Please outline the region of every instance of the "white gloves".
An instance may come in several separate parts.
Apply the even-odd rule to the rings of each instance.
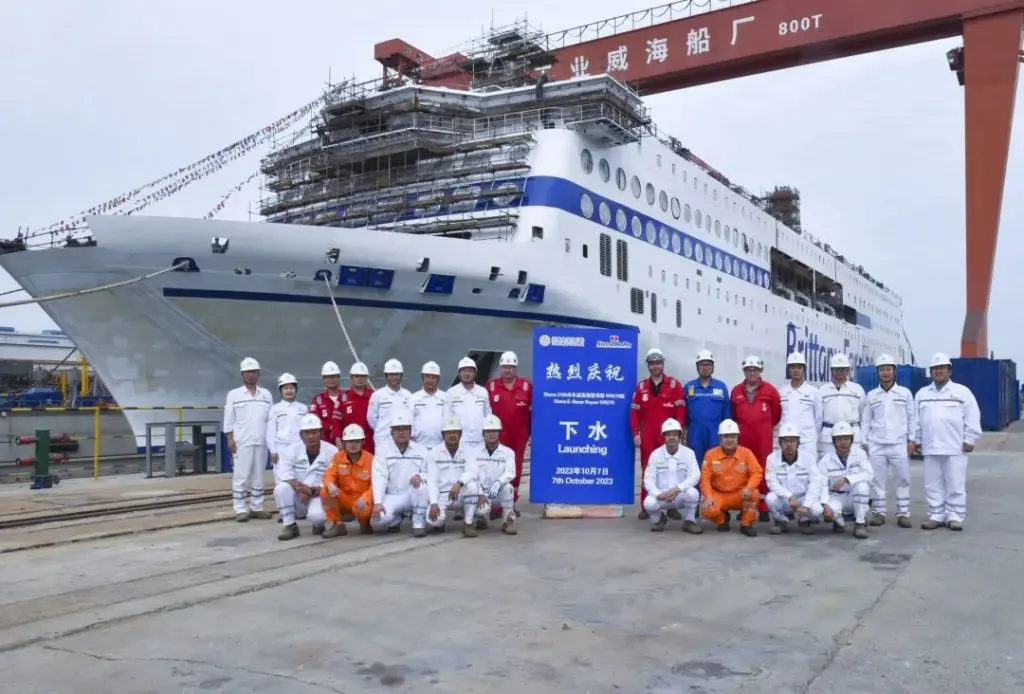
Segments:
[[[500,481],[495,481],[490,487],[488,491],[488,495],[489,499],[493,501],[497,498],[500,491],[502,485]]]

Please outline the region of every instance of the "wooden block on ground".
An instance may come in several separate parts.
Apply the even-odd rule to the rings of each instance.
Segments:
[[[549,519],[570,519],[593,518],[621,518],[624,514],[623,507],[619,505],[590,505],[584,506],[578,505],[546,504],[544,510],[543,517]]]

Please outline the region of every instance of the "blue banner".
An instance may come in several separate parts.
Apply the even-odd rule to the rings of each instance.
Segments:
[[[638,329],[616,330],[536,327],[533,336],[533,360],[534,394],[532,417],[530,477],[530,501],[538,503],[569,504],[633,504],[635,491],[635,451],[629,425],[630,402],[637,382]]]

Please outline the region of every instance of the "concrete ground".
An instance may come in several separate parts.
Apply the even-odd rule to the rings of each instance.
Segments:
[[[683,536],[674,522],[665,534],[651,534],[634,512],[619,520],[540,520],[540,507],[525,505],[518,537],[490,531],[471,541],[451,532],[416,541],[407,534],[321,540],[308,535],[287,544],[274,539],[281,526],[273,521],[225,522],[7,554],[0,558],[0,682],[18,694],[110,691],[136,694],[197,692],[303,694],[326,692],[650,693],[773,692],[869,693],[1024,692],[1024,609],[1016,590],[1024,570],[1024,540],[1018,531],[1016,505],[1024,494],[1024,456],[1005,446],[973,456],[969,473],[969,516],[964,533],[897,529],[890,523],[862,542],[819,529],[818,535],[745,538],[736,533]],[[922,519],[920,463],[914,466],[914,515]]]

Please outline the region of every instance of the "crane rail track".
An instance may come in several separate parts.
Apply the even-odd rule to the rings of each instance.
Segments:
[[[165,498],[149,502],[77,509],[13,516],[0,517],[0,530],[26,527],[45,524],[105,517],[141,512],[155,511],[201,505],[216,502],[229,502],[232,497],[231,493],[222,493],[193,495],[182,498]]]

